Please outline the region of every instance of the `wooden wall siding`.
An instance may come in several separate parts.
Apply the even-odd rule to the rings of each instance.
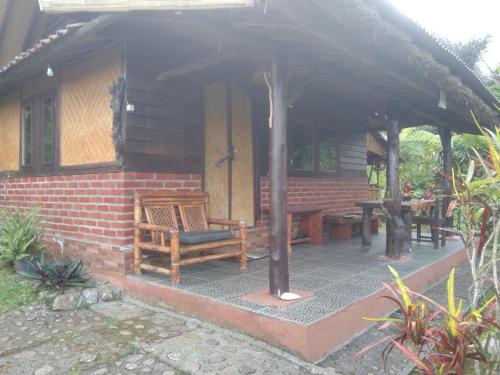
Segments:
[[[109,87],[122,73],[121,48],[114,48],[72,67],[62,72],[60,88],[60,128],[61,142],[60,163],[64,166],[69,166],[110,162],[115,160],[115,152],[112,140],[112,111],[110,107],[111,99]]]
[[[161,172],[202,173],[203,167],[203,80],[190,80],[182,79],[160,83],[155,80],[156,74],[191,60],[182,49],[190,45],[184,43],[170,44],[167,34],[158,39],[158,35],[143,34],[139,32],[126,41],[126,89],[125,94],[127,103],[134,105],[134,110],[126,112],[125,125],[124,165],[127,170],[135,170]],[[163,46],[155,49],[151,48],[152,45]],[[149,43],[143,43],[147,39]]]
[[[339,141],[339,153],[340,157],[339,164],[339,169],[345,173],[347,171],[351,171],[355,173],[362,173],[366,174],[367,162],[367,140],[365,131],[353,134],[342,136]]]
[[[18,53],[22,51],[22,48],[30,29],[33,16],[35,10],[36,2],[32,0],[13,0],[3,26],[2,36],[0,42],[0,65],[4,65],[15,57]],[[1,1],[7,3],[6,0]]]
[[[210,195],[210,217],[225,218],[229,216],[229,188],[228,174],[229,162],[225,162],[220,166],[216,165],[217,161],[224,157],[228,151],[227,98],[226,86],[222,83],[215,83],[205,86],[204,96],[205,153],[204,184],[205,189]]]
[[[373,153],[381,156],[385,156],[386,154],[384,147],[376,140],[374,136],[369,133],[367,133],[367,150]]]
[[[17,93],[0,99],[0,171],[16,171],[19,169],[20,141],[20,105],[19,96]]]

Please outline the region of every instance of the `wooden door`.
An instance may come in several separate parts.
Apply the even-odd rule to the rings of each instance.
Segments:
[[[251,98],[241,89],[221,83],[213,83],[205,85],[204,101],[205,166],[204,171],[204,188],[210,195],[210,217],[216,217],[243,220],[249,225],[254,225],[254,166],[252,120],[252,105]]]

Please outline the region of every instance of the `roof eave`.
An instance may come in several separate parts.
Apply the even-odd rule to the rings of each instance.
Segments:
[[[48,13],[88,12],[122,12],[152,10],[171,10],[175,11],[190,10],[224,9],[253,7],[257,5],[258,0],[172,0],[168,1],[160,0],[146,0],[133,2],[128,0],[103,1],[99,0],[38,0],[41,11]]]

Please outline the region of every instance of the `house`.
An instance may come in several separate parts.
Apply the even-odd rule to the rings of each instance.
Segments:
[[[368,198],[367,159],[367,130],[388,130],[388,166],[392,191],[397,191],[398,135],[400,128],[431,123],[441,128],[444,145],[449,145],[451,131],[475,132],[470,110],[488,127],[499,123],[493,108],[497,101],[472,72],[435,39],[383,0],[363,1],[329,0],[212,0],[159,2],[101,1],[11,0],[0,3],[0,192],[0,204],[4,207],[39,207],[46,222],[46,239],[68,256],[83,258],[97,273],[124,274],[132,271],[133,243],[133,195],[140,191],[164,189],[206,190],[211,196],[211,215],[243,219],[249,226],[249,251],[271,245],[271,261],[286,267],[286,201],[290,205],[311,205],[340,213],[355,211],[354,202]],[[288,279],[275,274],[277,282],[270,290],[288,289]],[[319,351],[305,355],[312,360]]]

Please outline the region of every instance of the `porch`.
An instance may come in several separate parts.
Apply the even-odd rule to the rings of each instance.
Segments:
[[[145,273],[141,276],[128,275],[123,281],[131,292],[143,298],[159,301],[175,309],[243,332],[283,347],[302,356],[309,361],[317,361],[343,343],[370,326],[370,322],[362,320],[362,316],[377,316],[391,311],[392,305],[378,298],[385,293],[381,282],[391,279],[387,270],[387,264],[391,264],[414,290],[421,290],[431,285],[447,274],[450,268],[464,260],[466,256],[461,242],[450,240],[447,245],[436,250],[429,244],[413,244],[413,250],[404,261],[385,261],[382,257],[385,253],[385,232],[374,236],[370,250],[362,249],[360,237],[345,241],[328,240],[321,246],[295,245],[289,261],[290,277],[290,289],[305,297],[291,303],[269,298],[268,291],[269,258],[265,257],[249,262],[248,271],[241,271],[235,261],[216,261],[184,267],[179,287],[173,287],[168,277],[153,273]]]

